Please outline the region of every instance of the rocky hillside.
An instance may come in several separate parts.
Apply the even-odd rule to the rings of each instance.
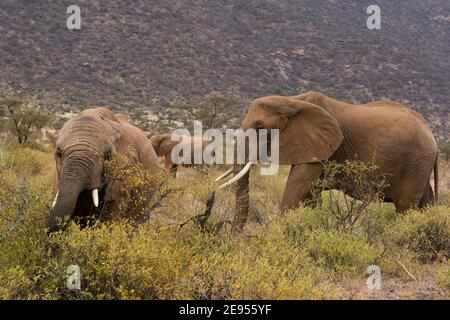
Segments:
[[[448,106],[450,82],[450,2],[446,0],[375,0],[370,2],[381,6],[382,14],[382,30],[368,30],[366,24],[368,3],[359,1],[315,0],[130,0],[76,0],[81,9],[82,23],[81,30],[67,30],[66,25],[66,9],[74,1],[28,0],[2,0],[0,4],[0,95],[13,94],[35,95],[51,109],[68,111],[94,104],[101,104],[132,112],[136,108],[144,108],[162,114],[170,101],[181,98],[188,99],[201,98],[212,93],[237,96],[246,99],[273,94],[292,94],[309,90],[316,90],[340,99],[362,102],[374,99],[387,98],[406,103],[426,116],[440,140],[450,140],[450,115]]]

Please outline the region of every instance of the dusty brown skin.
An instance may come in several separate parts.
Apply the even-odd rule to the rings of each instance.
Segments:
[[[321,161],[332,160],[342,163],[346,160],[369,162],[373,161],[379,167],[380,171],[389,175],[389,187],[384,194],[384,200],[395,204],[398,213],[414,207],[423,207],[434,202],[435,197],[430,182],[430,177],[434,167],[435,175],[435,192],[437,198],[437,184],[438,180],[437,165],[438,148],[430,128],[421,115],[411,109],[394,102],[381,101],[360,105],[354,105],[338,101],[316,92],[310,92],[305,94],[290,97],[272,96],[257,99],[252,103],[242,124],[244,130],[252,128],[280,129],[280,165],[292,165],[281,204],[282,212],[296,207],[310,197],[311,184],[321,177],[323,169]],[[239,229],[243,227],[248,213],[248,174],[237,184],[237,215],[235,219],[235,227]],[[351,194],[352,190],[343,190]]]
[[[114,154],[125,155],[130,163],[142,163],[148,169],[154,172],[160,171],[158,158],[151,144],[143,132],[129,123],[123,115],[114,115],[105,107],[86,109],[77,116],[66,123],[59,132],[56,147],[55,157],[56,165],[56,183],[58,195],[48,219],[47,225],[49,232],[57,231],[62,227],[61,222],[69,217],[78,218],[94,216],[100,212],[93,204],[92,190],[99,189],[99,195],[100,209],[105,200],[113,204],[117,188],[112,188],[104,183],[102,177],[104,161]]]
[[[176,176],[178,165],[173,163],[171,156],[172,151],[175,146],[179,143],[185,143],[190,144],[191,150],[191,165],[182,165],[188,167],[192,167],[199,166],[194,164],[194,153],[196,148],[195,141],[197,141],[197,144],[202,146],[203,152],[205,149],[211,142],[200,137],[192,136],[182,136],[179,141],[171,141],[171,134],[163,134],[161,135],[156,135],[151,137],[150,140],[155,151],[158,157],[164,157],[164,164],[167,171],[168,169],[170,173],[173,177],[177,177]]]

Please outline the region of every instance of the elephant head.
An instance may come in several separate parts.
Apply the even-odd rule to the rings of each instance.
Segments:
[[[257,99],[250,106],[241,126],[244,131],[250,129],[279,129],[279,165],[292,165],[318,162],[328,159],[339,147],[343,140],[343,135],[336,119],[324,109],[314,104],[296,99],[293,97],[271,96]],[[239,165],[234,169],[236,176],[226,183],[222,187],[238,182],[236,194],[237,198],[237,214],[235,219],[239,221],[239,229],[245,221],[241,215],[247,215],[248,203],[248,174],[252,162],[248,162],[245,166]]]
[[[162,134],[160,135],[155,135],[150,138],[150,141],[158,157],[161,157],[167,155],[165,154],[170,154],[175,145],[179,143],[178,141],[172,141],[171,138],[171,134]]]
[[[104,162],[116,153],[124,154],[141,162],[157,165],[157,158],[150,144],[143,133],[138,129],[132,126],[125,120],[118,119],[115,115],[105,108],[93,108],[84,111],[67,122],[60,131],[56,143],[55,159],[56,163],[56,181],[57,191],[47,223],[48,231],[52,232],[61,229],[64,221],[72,217],[85,217],[90,215],[99,205],[105,197],[108,187],[102,177],[104,166]]]
[[[203,152],[207,146],[211,143],[211,141],[202,137],[198,136],[179,136],[178,139],[172,140],[172,134],[163,134],[161,135],[156,135],[151,137],[150,140],[154,149],[156,153],[159,157],[165,157],[165,167],[170,170],[173,175],[176,175],[176,169],[178,164],[175,164],[172,159],[172,151],[179,143],[181,147],[180,149],[184,150],[183,145],[191,150],[190,155],[190,164],[195,164],[194,154],[198,151]],[[179,155],[183,157],[183,154]]]
[[[252,103],[243,121],[241,126],[243,130],[254,129],[279,129],[279,164],[284,165],[290,165],[313,162],[316,162],[327,159],[337,150],[343,140],[343,136],[338,123],[326,110],[314,104],[293,98],[277,96],[259,98]]]

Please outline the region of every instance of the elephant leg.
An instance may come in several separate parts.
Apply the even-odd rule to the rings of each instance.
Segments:
[[[415,158],[413,161],[406,161],[402,176],[391,185],[393,194],[392,195],[392,199],[398,213],[411,209],[416,209],[429,203],[430,203],[432,196],[432,191],[429,180],[433,169],[431,165],[426,167],[424,166],[417,166]],[[431,161],[423,161],[426,163],[434,163]]]
[[[300,203],[304,202],[312,198],[311,193],[311,187],[313,182],[320,178],[323,170],[323,165],[320,163],[313,163],[311,164],[307,164],[293,165],[291,168],[286,185],[284,193],[281,204],[281,211],[284,212],[290,209],[298,207]]]
[[[423,190],[426,188],[418,188],[415,181],[403,180],[401,185],[398,188],[393,200],[397,213],[401,213],[411,209],[417,208],[424,194]]]
[[[419,203],[419,208],[423,208],[429,205],[433,205],[435,203],[434,194],[432,188],[430,184],[428,184],[426,188],[422,198]]]

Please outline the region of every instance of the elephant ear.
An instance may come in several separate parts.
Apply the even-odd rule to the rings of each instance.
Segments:
[[[150,138],[151,143],[158,157],[164,156],[165,155],[171,152],[173,148],[178,142],[174,141],[171,141],[171,135],[169,134],[166,134],[162,135],[157,135]]]
[[[286,103],[281,106],[277,111],[281,116],[285,118],[283,122],[284,127],[280,128],[280,134],[279,138],[280,146],[280,164],[284,165],[288,165],[317,162],[328,159],[338,148],[344,139],[339,125],[335,118],[326,110],[314,104],[294,99],[286,98]]]

